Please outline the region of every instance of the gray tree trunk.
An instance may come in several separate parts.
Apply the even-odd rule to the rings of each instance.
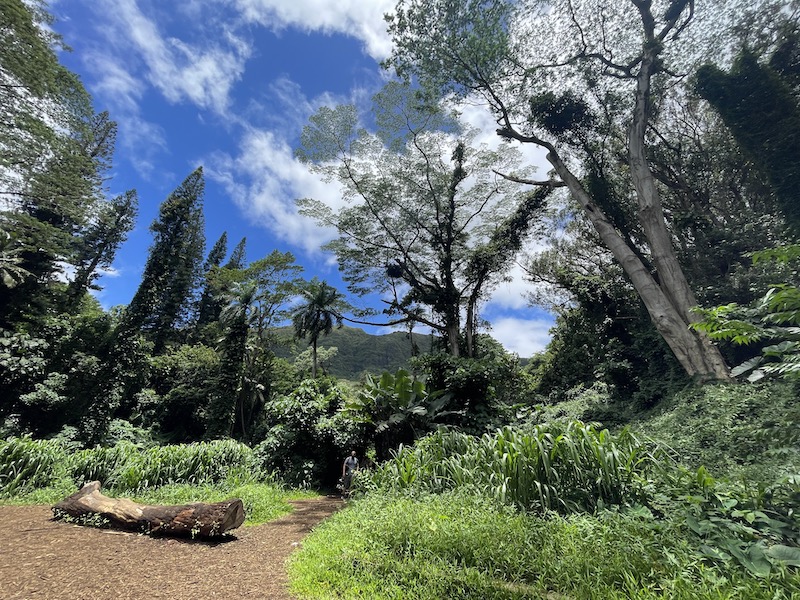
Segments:
[[[670,295],[664,292],[668,282],[675,284],[675,279],[663,278],[660,286],[639,258],[628,245],[599,207],[595,204],[578,179],[567,167],[555,151],[551,150],[546,157],[581,206],[595,228],[603,242],[623,268],[643,302],[653,323],[688,374],[701,380],[720,379],[729,379],[729,372],[717,348],[688,327],[689,322],[672,302],[671,298],[685,292],[679,289],[670,290]],[[664,252],[657,239],[653,253]],[[652,215],[652,211],[644,211],[647,215]],[[668,251],[673,252],[670,242]]]

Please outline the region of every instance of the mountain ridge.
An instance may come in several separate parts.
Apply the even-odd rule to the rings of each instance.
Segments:
[[[421,334],[396,331],[381,335],[370,334],[359,328],[345,326],[333,330],[330,334],[319,339],[318,348],[337,347],[338,353],[325,366],[325,370],[329,375],[350,380],[359,380],[364,373],[379,374],[385,371],[393,372],[408,365],[409,359],[413,356],[412,343],[417,346],[417,354],[430,352],[433,342],[433,336],[429,334]],[[281,358],[292,360],[309,347],[308,340],[295,340],[291,345],[275,348],[275,354]],[[280,336],[290,339],[293,335],[293,330],[290,326],[277,329]]]

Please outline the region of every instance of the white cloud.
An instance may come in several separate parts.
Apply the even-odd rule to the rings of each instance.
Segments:
[[[139,104],[145,90],[146,85],[123,67],[120,60],[102,52],[86,52],[85,63],[97,80],[93,88],[95,94],[102,98],[104,104],[110,108],[114,119],[118,124],[120,133],[119,140],[139,173],[147,179],[151,178],[156,169],[156,153],[167,149],[165,134],[160,125],[146,120],[142,115]]]
[[[119,51],[121,57],[130,63],[130,52],[143,62],[147,79],[171,102],[175,103],[187,100],[201,107],[223,115],[230,104],[230,92],[233,86],[242,76],[245,63],[251,52],[249,45],[230,30],[220,25],[221,34],[215,39],[203,38],[203,48],[179,39],[165,36],[159,29],[155,21],[144,14],[135,0],[104,1],[110,20],[107,24],[106,36]]]
[[[328,0],[233,0],[245,20],[258,23],[266,27],[278,30],[287,27],[293,27],[305,31],[319,31],[325,33],[340,33],[354,37],[362,41],[367,53],[377,60],[388,57],[391,50],[391,43],[386,30],[386,25],[383,16],[394,8],[396,0],[339,0],[335,3]]]
[[[223,185],[231,196],[251,220],[264,226],[280,239],[301,247],[309,253],[318,252],[321,245],[334,238],[335,231],[318,228],[311,219],[298,214],[294,201],[298,198],[312,198],[321,200],[332,206],[340,206],[342,202],[338,185],[322,181],[318,175],[311,173],[305,165],[294,158],[292,150],[285,140],[278,138],[272,131],[250,130],[243,137],[238,155],[233,157],[221,153],[206,161],[206,174]]]
[[[508,350],[516,353],[521,357],[530,357],[544,349],[551,338],[549,331],[553,324],[552,319],[526,319],[514,317],[505,317],[492,320],[491,336],[497,340]]]
[[[526,295],[530,290],[531,284],[524,280],[525,271],[516,263],[507,275],[508,279],[500,283],[492,293],[488,304],[494,307],[505,309],[522,309],[528,306]]]
[[[187,102],[220,115],[227,115],[232,88],[243,74],[245,63],[251,52],[250,46],[224,25],[216,24],[206,15],[198,14],[195,21],[214,25],[215,35],[211,38],[193,34],[192,43],[167,36],[161,31],[159,18],[149,14],[134,0],[102,0],[99,4],[97,30],[103,40],[84,52],[84,62],[96,80],[92,87],[93,92],[112,113],[119,126],[119,141],[139,174],[148,180],[161,173],[164,164],[159,164],[158,156],[167,150],[166,134],[161,126],[143,117],[141,102],[152,86],[171,103]],[[194,3],[190,8],[184,5],[184,10],[194,14],[203,9],[202,3]]]

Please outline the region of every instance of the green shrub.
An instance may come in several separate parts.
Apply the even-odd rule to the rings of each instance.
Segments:
[[[542,511],[554,510],[559,512],[592,511],[603,506],[635,504],[646,501],[648,492],[648,477],[658,463],[653,446],[642,442],[625,429],[618,435],[576,421],[565,424],[557,423],[535,426],[527,433],[508,428],[477,438],[458,433],[440,431],[422,440],[412,447],[401,447],[394,457],[375,473],[372,482],[381,490],[419,490],[438,492],[464,487],[474,488],[505,503],[525,510]]]
[[[659,494],[654,505],[660,513],[669,515],[676,521],[683,522],[696,555],[704,561],[719,564],[727,568],[742,568],[757,577],[765,577],[779,573],[789,567],[800,567],[800,516],[795,509],[800,503],[800,476],[787,477],[768,487],[747,480],[735,481],[714,479],[703,466],[695,471],[676,469],[662,474]]]
[[[67,453],[63,445],[57,441],[51,440],[34,440],[28,437],[23,437],[0,441],[0,495],[6,496],[22,491],[40,487],[46,487],[64,475],[64,469],[67,459]]]
[[[449,416],[438,419],[438,422],[456,426],[468,433],[478,435],[507,423],[511,417],[512,407],[520,403],[526,403],[533,395],[533,382],[531,376],[520,366],[519,358],[506,352],[500,344],[485,335],[477,335],[476,340],[476,358],[456,357],[442,352],[421,355],[411,360],[412,369],[425,379],[428,390],[437,390],[448,395],[447,409]]]
[[[293,393],[272,399],[265,406],[265,423],[270,427],[263,441],[254,448],[254,452],[263,471],[277,473],[288,485],[306,487],[317,485],[332,485],[341,474],[342,459],[353,449],[361,449],[364,445],[364,425],[356,422],[344,412],[348,392],[334,381],[327,379],[303,380]]]
[[[800,407],[797,402],[796,388],[791,383],[774,382],[753,384],[718,384],[689,389],[664,402],[655,410],[642,416],[640,420],[631,424],[632,429],[657,440],[664,446],[671,449],[678,461],[693,469],[702,465],[715,475],[724,475],[734,478],[742,477],[755,482],[770,484],[784,476],[800,473],[800,456],[797,440],[800,429]]]

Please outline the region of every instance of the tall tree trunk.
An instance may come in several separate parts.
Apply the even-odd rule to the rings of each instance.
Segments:
[[[474,327],[475,311],[474,304],[471,300],[467,307],[465,326],[465,336],[467,356],[470,358],[474,358]]]
[[[654,325],[669,346],[688,375],[702,380],[729,379],[729,372],[717,348],[688,327],[688,322],[670,299],[677,293],[673,291],[668,295],[663,288],[670,279],[663,279],[660,286],[641,260],[625,242],[608,218],[585,190],[581,183],[551,146],[547,155],[547,159],[565,183],[573,196],[580,204],[604,243],[625,271],[643,302]],[[662,247],[652,251],[663,251]]]
[[[629,135],[628,155],[632,182],[636,192],[639,209],[638,215],[650,247],[651,259],[658,273],[660,288],[679,317],[681,326],[695,341],[688,357],[702,378],[729,379],[729,370],[719,351],[703,333],[689,331],[689,325],[698,319],[691,310],[698,303],[687,281],[674,250],[672,237],[667,227],[659,192],[647,160],[645,148],[645,135],[650,116],[650,89],[651,79],[656,69],[659,45],[652,43],[645,45],[637,79],[634,107]],[[648,37],[653,35],[647,30]]]
[[[449,353],[454,357],[460,357],[459,336],[459,323],[450,321],[446,324],[446,329],[449,351]]]

